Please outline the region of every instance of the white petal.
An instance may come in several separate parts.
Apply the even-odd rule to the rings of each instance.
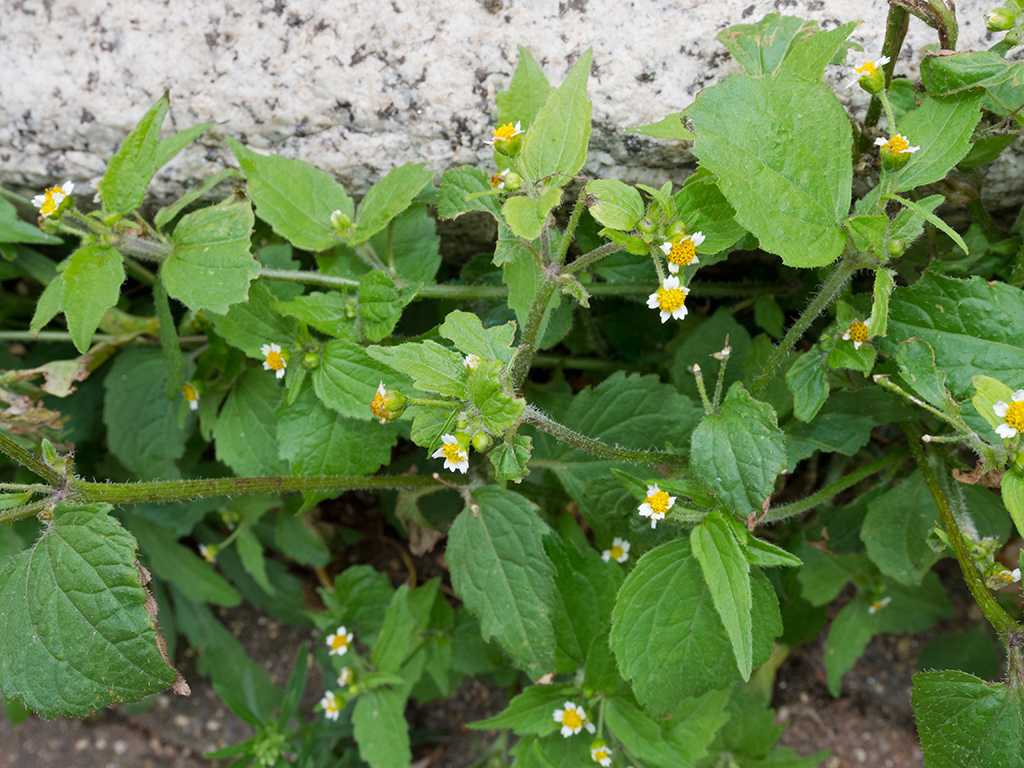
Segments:
[[[1011,397],[1012,401],[1019,402],[1024,401],[1024,389],[1021,389],[1014,392]]]
[[[887,140],[881,137],[875,139],[874,145],[879,147],[884,146],[887,142]]]
[[[997,434],[1005,439],[1011,439],[1017,435],[1017,430],[1008,424],[1003,424],[996,427]]]
[[[993,410],[996,415],[1001,418],[1005,417],[1009,406],[1006,402],[1000,400],[993,406]]]
[[[667,256],[671,252],[672,246],[672,242],[668,241],[664,243],[660,246],[663,253]]]
[[[281,368],[276,371],[276,378],[278,379],[282,379],[285,375],[286,371],[284,367]]]
[[[678,273],[680,268],[679,265],[670,262],[668,265],[669,270],[673,275]]]
[[[647,306],[652,309],[657,309],[659,305],[659,298],[657,293],[654,293],[649,296],[647,303]]]
[[[668,312],[662,310],[660,313],[661,318],[661,322],[664,324],[671,316],[672,315]]]
[[[699,246],[703,243],[706,238],[702,232],[698,231],[690,238],[695,246]]]
[[[609,562],[611,558],[611,554],[610,550],[604,550],[601,556],[603,561],[605,562]]]

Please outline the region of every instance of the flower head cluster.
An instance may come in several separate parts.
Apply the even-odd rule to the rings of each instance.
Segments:
[[[570,701],[566,701],[561,709],[556,709],[553,714],[554,721],[562,724],[561,731],[562,736],[566,738],[579,733],[585,727],[590,734],[596,733],[596,728],[593,723],[589,721],[583,709]]]
[[[498,127],[494,130],[492,139],[485,141],[485,143],[494,147],[497,151],[509,156],[515,155],[521,146],[522,141],[521,136],[523,132],[521,126],[521,122],[517,122],[514,126],[510,123],[505,124]]]
[[[492,189],[499,190],[514,191],[520,188],[522,181],[521,177],[507,168],[490,176],[490,184]]]
[[[482,360],[478,355],[474,354],[470,354],[465,357],[463,362],[465,367],[469,370],[476,370]]]
[[[859,349],[868,339],[869,332],[866,324],[858,320],[853,322],[847,330],[843,333],[842,339],[848,341],[852,340],[855,349]]]
[[[287,365],[287,359],[280,346],[277,343],[263,344],[260,351],[264,358],[263,366],[264,370],[272,370],[276,372],[276,376],[279,380],[285,376]]]
[[[696,253],[696,248],[702,244],[706,237],[699,231],[691,235],[687,235],[675,240],[667,241],[660,246],[667,259],[669,271],[673,274],[678,274],[679,268],[699,263]]]
[[[370,404],[370,409],[373,416],[377,418],[382,425],[401,416],[407,407],[408,398],[400,392],[386,389],[382,380]]]
[[[876,600],[872,602],[868,609],[868,614],[874,614],[886,607],[892,600],[891,596],[887,596]]]
[[[888,140],[880,137],[875,140],[875,146],[881,147],[880,152],[883,167],[888,170],[898,170],[905,166],[909,160],[911,155],[920,149],[919,145],[911,146],[905,136],[897,134]]]
[[[337,678],[337,684],[341,687],[345,687],[351,684],[354,680],[354,672],[348,667],[342,667]]]
[[[462,445],[456,436],[449,434],[444,434],[442,438],[443,445],[432,454],[432,458],[444,458],[444,468],[453,471],[458,471],[465,474],[468,469],[468,449]]]
[[[1005,439],[1011,439],[1024,432],[1024,389],[1019,389],[1012,394],[1011,398],[1012,402],[1008,403],[1000,400],[992,407],[996,416],[1002,419],[1004,423],[995,428],[998,435]]]
[[[592,760],[605,768],[611,765],[612,759],[612,750],[606,744],[604,740],[600,739],[596,739],[591,743],[590,750]]]
[[[199,405],[199,393],[197,388],[191,382],[187,382],[182,385],[181,391],[186,401],[188,402],[190,410],[194,411],[198,409]]]
[[[638,508],[640,516],[650,518],[652,529],[656,528],[657,522],[665,518],[666,514],[674,505],[677,498],[662,490],[655,484],[647,486],[647,496]]]
[[[333,691],[327,690],[320,702],[322,708],[326,719],[337,721],[343,701],[338,699]]]
[[[854,69],[855,77],[846,84],[848,88],[858,83],[869,93],[875,94],[881,91],[884,87],[884,74],[880,71],[882,67],[890,61],[889,57],[884,56],[874,61],[868,61]]]
[[[198,546],[199,553],[207,563],[215,563],[219,551],[218,545],[206,545],[201,542]]]
[[[602,558],[605,563],[614,560],[618,563],[625,563],[629,557],[628,553],[630,548],[630,543],[619,537],[615,537],[611,548],[602,552]]]
[[[1003,585],[1007,585],[1020,582],[1021,580],[1021,572],[1020,568],[1017,568],[1012,571],[1006,568],[1001,568],[990,575],[995,579],[1002,583]]]
[[[40,209],[40,214],[44,217],[49,217],[56,213],[62,202],[73,193],[74,184],[70,181],[66,181],[64,184],[47,189],[43,194],[35,196],[32,200],[32,204]]]
[[[345,626],[343,625],[338,628],[336,632],[327,636],[326,643],[329,648],[329,655],[337,655],[341,656],[347,653],[354,637],[353,633],[347,631]]]
[[[670,275],[655,293],[650,294],[647,303],[649,308],[659,310],[662,324],[671,317],[677,319],[683,319],[688,311],[685,305],[685,300],[689,292],[687,288],[681,286],[679,279],[676,275]]]

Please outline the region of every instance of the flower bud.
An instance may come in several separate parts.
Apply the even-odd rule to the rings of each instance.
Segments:
[[[1016,21],[1015,14],[1009,8],[1001,7],[986,12],[984,16],[988,30],[995,32],[1006,31],[1012,28]]]
[[[314,370],[320,366],[320,357],[318,351],[308,351],[303,357],[301,364],[304,369],[308,371]]]
[[[904,254],[906,245],[904,240],[898,238],[889,241],[885,247],[886,252],[889,258],[899,258]]]
[[[378,418],[380,424],[384,424],[401,416],[407,407],[408,399],[401,392],[386,389],[382,380],[370,405],[370,410],[374,417]]]
[[[636,228],[639,232],[649,235],[652,234],[656,231],[656,225],[649,217],[644,217],[637,223]]]
[[[352,223],[349,217],[339,209],[332,212],[330,219],[331,226],[341,235],[347,235],[352,228]]]
[[[665,231],[666,240],[677,241],[685,237],[689,234],[687,228],[683,222],[677,220],[669,224]]]
[[[490,178],[490,182],[492,189],[498,189],[508,191],[515,191],[519,189],[522,182],[522,177],[507,168],[499,173],[493,174]]]
[[[490,435],[484,432],[478,432],[472,437],[471,442],[472,447],[478,452],[485,453],[490,450],[494,443],[494,438]]]
[[[883,90],[885,86],[885,75],[881,68],[891,60],[888,57],[884,56],[875,61],[867,61],[863,64],[855,69],[855,78],[847,83],[847,88],[858,82],[862,89],[873,95],[877,94]]]

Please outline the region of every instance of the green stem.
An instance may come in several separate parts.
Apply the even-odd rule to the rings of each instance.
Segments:
[[[860,261],[844,252],[842,259],[822,285],[817,294],[779,344],[775,347],[751,388],[751,393],[756,397],[764,388],[774,375],[777,369],[792,348],[817,316],[822,313],[843,288],[851,277],[860,267]]]
[[[33,516],[37,515],[44,511],[49,507],[50,503],[49,499],[44,499],[8,510],[0,512],[0,525],[10,523]]]
[[[897,134],[897,127],[891,103],[885,90],[883,90],[878,95],[885,112],[888,124],[888,128],[890,139]]]
[[[536,346],[543,319],[557,284],[556,280],[545,269],[540,272],[541,278],[522,332],[518,349],[510,366],[509,379],[513,390],[517,390],[521,387],[529,372],[536,350]]]
[[[147,269],[131,257],[122,254],[123,261],[127,269],[133,273],[140,281],[154,287],[157,283],[156,274]]]
[[[1019,288],[1024,288],[1024,240],[1022,240],[1021,248],[1018,251],[1009,282],[1013,286]]]
[[[63,487],[65,480],[64,476],[58,471],[44,462],[12,439],[2,430],[0,430],[0,450],[12,459],[37,475],[54,488]]]
[[[885,37],[882,48],[882,55],[889,57],[889,62],[882,66],[885,78],[885,88],[889,87],[897,60],[908,30],[909,22],[909,15],[906,9],[895,3],[891,3],[887,17]],[[867,127],[872,127],[876,126],[882,110],[880,100],[876,94],[872,99],[864,122]],[[870,145],[866,137],[862,134],[861,151],[865,151]]]
[[[557,250],[552,256],[552,266],[559,269],[563,264],[580,218],[586,203],[586,196],[581,193],[578,197]]]
[[[706,414],[709,415],[716,413],[716,408],[712,406],[707,394],[700,366],[696,363],[691,367],[696,380],[696,384],[704,406]]]
[[[75,503],[105,502],[115,504],[180,501],[221,496],[308,491],[333,491],[399,489],[438,487],[442,485],[438,479],[426,476],[372,476],[366,477],[335,476],[331,477],[265,477],[200,479],[130,483],[100,483],[74,480],[68,490],[67,499]]]
[[[986,586],[972,560],[969,546],[963,535],[951,509],[947,498],[921,444],[921,433],[915,424],[905,422],[902,426],[914,458],[940,512],[948,537],[952,544],[965,581],[977,604],[1005,643],[1010,634],[1021,629],[998,603]]]
[[[890,467],[897,467],[905,463],[909,456],[908,450],[900,450],[889,454],[846,475],[836,482],[805,498],[793,503],[772,508],[768,512],[763,521],[765,523],[772,523],[781,521],[808,511],[828,501],[840,493],[851,488],[866,479]]]
[[[615,243],[610,242],[596,248],[577,258],[569,264],[562,268],[561,274],[566,275],[570,275],[585,269],[594,263],[608,256],[621,250],[621,246]]]
[[[168,244],[154,240],[140,237],[132,232],[125,232],[118,237],[114,245],[124,256],[133,257],[159,263],[167,259],[173,251],[173,247]]]
[[[49,342],[64,342],[71,343],[73,340],[70,332],[56,331],[44,331],[34,334],[29,331],[0,331],[0,341]],[[180,344],[205,344],[210,340],[204,335],[192,335],[179,337]],[[108,341],[116,342],[126,340],[123,335],[96,333],[93,337],[93,342]]]
[[[560,440],[593,455],[640,465],[653,466],[669,471],[682,469],[687,466],[686,456],[655,450],[635,450],[611,446],[583,435],[550,419],[532,406],[527,406],[522,419],[524,423],[530,424]]]

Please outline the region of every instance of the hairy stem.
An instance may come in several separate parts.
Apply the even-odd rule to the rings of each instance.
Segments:
[[[0,450],[15,461],[31,471],[54,487],[62,487],[65,481],[64,477],[61,473],[21,446],[11,438],[2,430],[0,430]]]
[[[557,249],[552,255],[552,266],[556,268],[561,267],[564,263],[568,249],[572,241],[577,226],[582,213],[585,207],[586,199],[586,195],[580,194],[576,201],[565,231]]]
[[[621,250],[621,246],[610,242],[596,248],[577,258],[561,270],[561,274],[566,275],[570,275],[585,269],[605,257]]]

